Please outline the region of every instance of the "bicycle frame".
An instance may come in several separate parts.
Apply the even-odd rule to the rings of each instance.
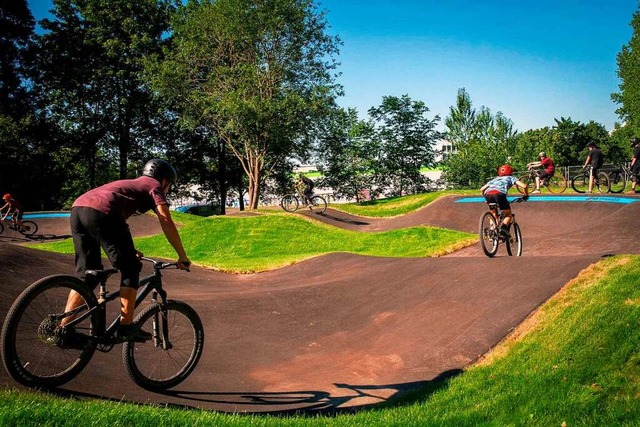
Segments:
[[[72,327],[90,316],[97,311],[98,313],[98,321],[97,330],[94,335],[98,340],[98,344],[113,344],[113,338],[120,323],[120,317],[115,318],[110,325],[106,328],[106,311],[107,303],[120,297],[120,291],[110,292],[106,291],[106,282],[112,274],[119,271],[115,269],[106,269],[99,283],[100,288],[99,293],[98,304],[94,307],[88,310],[66,324],[65,327]],[[154,273],[145,277],[140,280],[140,286],[137,292],[135,307],[138,308],[148,295],[153,292],[152,296],[152,300],[157,301],[160,305],[165,304],[167,295],[162,286],[162,274],[160,270],[167,266],[162,263],[154,263]],[[69,316],[73,316],[86,308],[86,303],[72,310],[55,316],[56,320],[60,320]],[[163,326],[162,330],[164,335],[162,342],[165,347],[170,346],[167,335],[166,318],[163,316]],[[157,345],[157,337],[154,336],[154,341]],[[160,300],[158,301],[158,295],[160,296]]]

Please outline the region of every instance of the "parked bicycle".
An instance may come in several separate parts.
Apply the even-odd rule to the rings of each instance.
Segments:
[[[286,194],[281,200],[280,204],[284,211],[289,212],[294,212],[301,207],[308,206],[311,211],[320,214],[325,212],[327,207],[327,203],[323,196],[315,195],[307,198],[301,191],[297,190],[296,194]]]
[[[565,191],[567,187],[566,179],[560,173],[556,172],[553,176],[542,178],[540,184],[540,188],[545,187],[552,193],[561,193]],[[519,177],[519,180],[524,183],[528,184],[529,188],[535,188],[536,177],[539,176],[539,170],[536,168],[528,168],[529,174]],[[524,188],[516,186],[518,190],[521,194],[525,194]]]
[[[501,236],[500,231],[504,218],[504,212],[499,207],[497,203],[489,203],[489,211],[484,213],[480,218],[479,227],[479,238],[482,249],[486,256],[493,257],[497,253],[500,243],[504,243],[509,256],[521,256],[523,248],[522,236],[520,228],[516,221],[515,215],[512,211],[511,220],[508,230],[508,236]],[[525,200],[521,197],[510,201],[510,203],[519,203]]]
[[[111,293],[106,290],[107,279],[118,270],[112,268],[98,271],[88,270],[87,274],[95,276],[99,283],[98,297],[80,279],[67,275],[55,275],[46,277],[34,283],[24,290],[11,306],[4,323],[0,340],[4,367],[13,379],[26,386],[37,388],[53,388],[64,384],[74,378],[86,367],[96,350],[106,352],[123,341],[115,335],[120,321],[119,316],[107,327],[107,304],[111,301],[119,301],[119,291]],[[139,313],[134,322],[143,329],[151,332],[153,338],[145,342],[124,342],[122,350],[123,360],[128,373],[135,383],[144,388],[156,391],[171,388],[186,379],[195,368],[203,351],[204,331],[202,323],[196,311],[184,302],[167,299],[167,293],[163,288],[161,271],[168,268],[177,268],[177,263],[168,263],[146,258],[141,259],[153,264],[154,272],[141,280],[136,303],[137,308],[150,293],[152,302]],[[84,302],[80,306],[68,312],[64,312],[70,290],[77,292]]]
[[[0,220],[0,233],[1,235],[5,228],[16,231],[26,237],[30,237],[36,233],[38,229],[38,225],[34,221],[26,220],[22,221],[22,224],[20,225],[12,220]]]
[[[591,165],[582,170],[579,174],[573,177],[571,181],[572,188],[579,193],[584,193],[588,191],[591,171]],[[593,190],[602,193],[606,193],[610,191],[609,177],[606,172],[601,171],[594,177]]]

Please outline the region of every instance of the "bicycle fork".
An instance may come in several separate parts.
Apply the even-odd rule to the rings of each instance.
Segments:
[[[162,295],[162,301],[157,301],[158,292],[154,291],[151,298],[160,306],[160,310],[154,314],[153,319],[152,333],[153,337],[153,342],[155,347],[162,347],[163,350],[169,350],[173,347],[169,340],[169,335],[168,331],[169,327],[168,323],[168,314],[165,308],[166,299]]]

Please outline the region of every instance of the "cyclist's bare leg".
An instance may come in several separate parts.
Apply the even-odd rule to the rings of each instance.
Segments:
[[[121,286],[120,290],[121,312],[121,319],[120,321],[121,325],[129,325],[133,323],[133,317],[135,309],[135,303],[137,291],[138,290],[128,287]]]
[[[70,291],[64,312],[68,312],[82,305],[84,301],[83,297],[74,290]],[[61,320],[60,326],[64,326],[75,318],[75,316],[69,316]]]
[[[591,193],[592,193],[593,186],[594,182],[594,178],[595,178],[593,173],[593,169],[591,169],[589,179],[589,187],[588,192]]]
[[[507,226],[510,224],[511,220],[511,209],[507,209],[503,210],[504,217],[502,225]]]
[[[540,184],[541,180],[539,176],[537,174],[535,178],[536,186],[535,191],[540,191]]]

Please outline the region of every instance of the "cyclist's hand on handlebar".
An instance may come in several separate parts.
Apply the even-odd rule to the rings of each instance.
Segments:
[[[177,260],[177,267],[182,270],[190,271],[189,268],[191,264],[191,261],[187,258],[182,258]]]
[[[140,251],[136,250],[136,255],[138,259],[139,260],[143,258],[144,256],[144,254]]]

